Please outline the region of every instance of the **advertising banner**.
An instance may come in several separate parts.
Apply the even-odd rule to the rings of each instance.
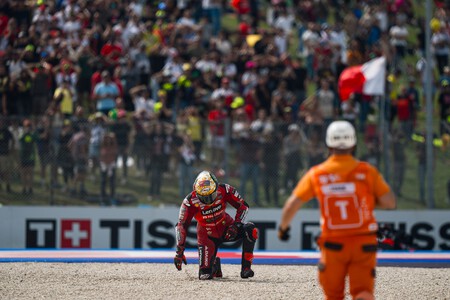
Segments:
[[[178,207],[160,208],[133,208],[71,207],[23,207],[5,206],[0,208],[0,248],[5,249],[161,249],[174,248],[176,244],[174,227],[178,217]],[[305,209],[298,212],[291,225],[291,239],[287,242],[278,241],[277,230],[281,214],[281,209],[251,209],[246,221],[254,222],[259,230],[259,238],[256,245],[256,250],[311,250],[316,248],[315,239],[320,232],[319,227],[319,214],[317,210],[311,209]],[[377,211],[376,215],[379,222],[393,224],[396,229],[401,229],[412,236],[417,249],[422,250],[450,250],[450,211],[427,211]],[[188,231],[187,248],[196,248],[196,234],[195,221]],[[233,249],[239,247],[240,243],[231,243],[221,247],[225,249]],[[234,210],[229,208],[229,213],[233,216]]]

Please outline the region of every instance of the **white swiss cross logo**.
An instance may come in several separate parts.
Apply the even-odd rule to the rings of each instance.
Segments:
[[[91,248],[91,225],[89,220],[61,220],[61,248]]]

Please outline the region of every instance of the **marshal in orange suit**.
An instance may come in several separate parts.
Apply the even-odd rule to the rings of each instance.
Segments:
[[[396,209],[396,199],[390,188],[376,168],[368,163],[357,160],[353,155],[356,145],[356,133],[352,124],[346,121],[334,121],[328,126],[326,134],[326,144],[330,152],[329,158],[323,163],[313,167],[302,177],[284,205],[278,231],[278,235],[281,240],[289,239],[290,224],[296,213],[304,203],[314,198],[318,199],[321,215],[321,235],[317,242],[320,248],[321,256],[318,267],[319,273],[319,279],[326,299],[344,299],[345,279],[349,276],[350,292],[353,299],[364,300],[374,298],[375,273],[377,244],[376,233],[378,228],[374,213],[374,208],[389,209]]]

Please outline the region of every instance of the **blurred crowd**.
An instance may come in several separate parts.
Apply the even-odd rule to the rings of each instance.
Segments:
[[[20,166],[23,194],[33,194],[33,169],[38,159],[43,185],[49,184],[46,168],[53,165],[53,174],[63,174],[59,183],[55,175],[49,177],[65,192],[75,195],[86,195],[85,180],[91,176],[100,177],[102,200],[115,198],[117,168],[121,169],[120,183],[127,183],[129,157],[133,158],[138,173],[150,178],[148,199],[160,198],[163,172],[170,172],[170,157],[177,161],[180,197],[190,190],[194,164],[205,160],[205,142],[212,147],[208,159],[212,169],[221,173],[226,167],[225,153],[229,136],[239,165],[232,171],[241,177],[241,189],[244,194],[247,179],[253,182],[253,200],[258,201],[259,172],[264,169],[264,186],[267,202],[277,205],[279,189],[289,189],[296,182],[302,162],[297,155],[301,145],[305,146],[308,164],[317,164],[325,158],[326,150],[323,144],[324,128],[337,118],[350,120],[359,130],[368,146],[363,158],[378,165],[382,149],[378,125],[381,115],[388,120],[393,141],[404,134],[407,143],[413,133],[425,129],[417,116],[424,110],[425,20],[414,14],[413,5],[423,5],[410,0],[300,0],[294,1],[222,0],[166,0],[158,1],[136,0],[63,0],[11,1],[0,1],[0,95],[1,101],[0,174],[8,190],[11,164],[15,162]],[[440,119],[440,135],[449,134],[450,94],[450,27],[448,6],[445,1],[434,1],[435,10],[432,22],[433,88]],[[337,86],[340,73],[347,67],[361,64],[382,55],[388,59],[387,99],[354,93],[347,99],[338,99]],[[279,154],[284,156],[283,179],[273,179],[280,175]],[[404,145],[400,144],[392,152],[400,156]],[[11,161],[11,152],[18,156]]]

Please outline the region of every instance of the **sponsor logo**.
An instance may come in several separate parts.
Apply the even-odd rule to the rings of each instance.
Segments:
[[[30,219],[26,221],[26,248],[57,248],[57,221],[53,219],[52,220],[46,219]],[[91,248],[91,220],[82,220],[64,219],[60,221],[60,248]]]
[[[91,248],[91,224],[89,220],[61,220],[61,248]]]
[[[113,249],[164,249],[176,247],[177,241],[176,232],[173,227],[173,221],[164,218],[151,220],[136,219],[124,217],[119,219],[111,218],[100,218],[85,220],[79,219],[33,218],[25,219],[25,237],[20,247],[33,248],[58,248],[63,247],[62,240],[62,221],[67,221],[64,230],[67,241],[64,242],[64,247],[84,247],[88,243],[90,248]],[[417,250],[450,250],[450,221],[435,224],[430,222],[386,221],[378,220],[382,223],[388,223],[393,225],[395,230],[401,230],[411,235]],[[318,221],[304,221],[293,225],[298,226],[299,244],[294,246],[293,250],[309,250],[316,249],[315,238],[320,234],[320,225]],[[268,221],[253,221],[259,232],[255,247],[260,250],[271,249],[273,243],[277,242],[276,235],[277,221],[272,220]],[[186,248],[197,248],[197,222],[193,221],[186,231]],[[239,241],[235,243],[223,244],[220,248],[227,249],[238,249],[241,245]],[[2,242],[5,248],[10,247],[7,240]],[[84,231],[87,231],[89,238],[85,238]],[[375,229],[377,224],[372,224],[371,228]],[[85,227],[88,222],[90,228]],[[222,219],[217,221],[222,224]]]
[[[330,184],[321,186],[321,188],[322,192],[326,195],[335,194],[351,194],[355,193],[356,189],[355,184],[350,182],[351,183],[342,183]]]
[[[207,210],[203,210],[202,209],[201,214],[205,216],[205,215],[209,215],[221,210],[222,208],[222,204],[219,205]]]
[[[56,248],[56,220],[42,219],[30,219],[26,221],[26,248]]]

